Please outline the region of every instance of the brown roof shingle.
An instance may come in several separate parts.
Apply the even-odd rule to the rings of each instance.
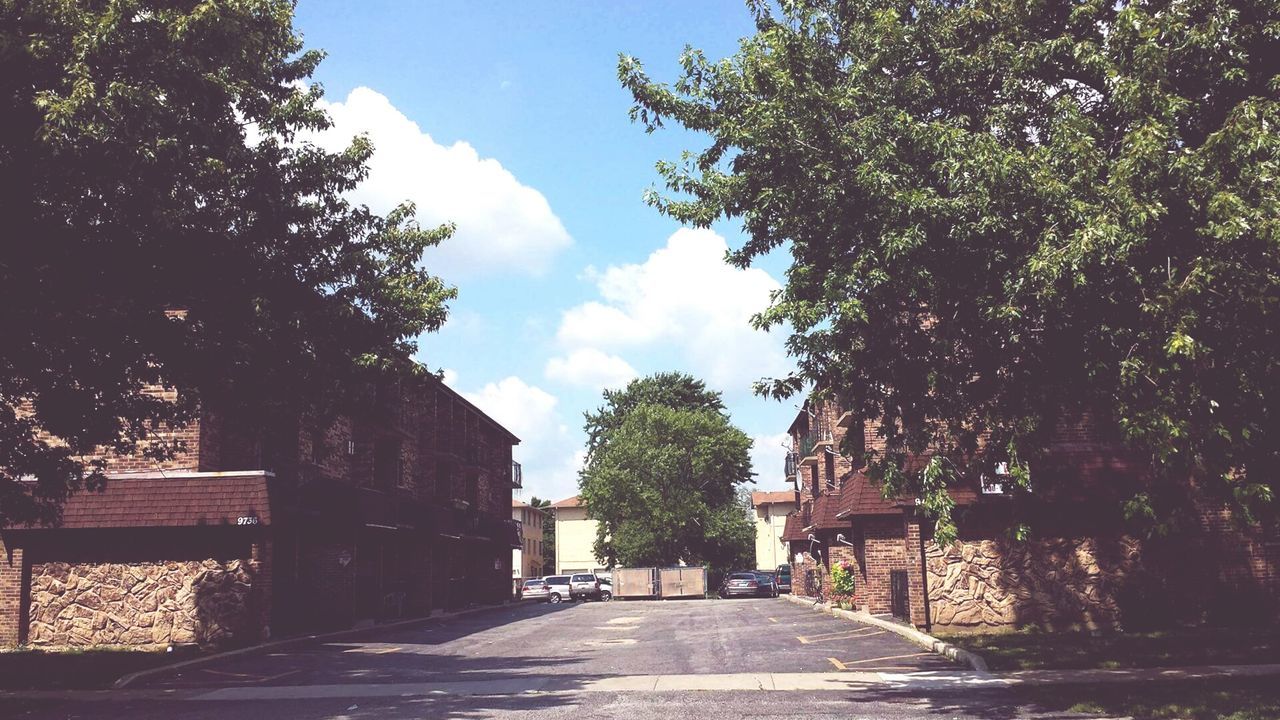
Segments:
[[[803,516],[798,512],[793,512],[787,516],[783,531],[780,538],[783,542],[800,541],[807,539],[807,535],[803,530]]]
[[[69,497],[63,507],[61,523],[57,527],[75,529],[212,526],[240,524],[242,518],[257,518],[253,524],[270,525],[271,515],[266,472],[257,471],[244,473],[192,473],[109,477],[102,492],[82,491]]]
[[[845,518],[860,515],[892,514],[902,512],[898,501],[884,499],[879,488],[862,472],[854,471],[845,478],[842,486],[840,500],[836,513],[837,518]]]
[[[814,504],[810,523],[813,528],[817,530],[846,528],[849,524],[847,520],[838,520],[837,516],[840,500],[840,496],[834,493],[829,493],[818,497]]]

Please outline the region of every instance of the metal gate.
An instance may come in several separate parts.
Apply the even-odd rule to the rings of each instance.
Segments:
[[[613,574],[614,598],[657,597],[659,593],[658,572],[655,568],[615,568]]]
[[[659,571],[661,595],[664,599],[678,597],[704,597],[706,590],[706,567],[680,567],[678,568],[664,568]]]
[[[891,596],[891,612],[894,617],[909,621],[910,615],[908,588],[908,573],[904,570],[894,570],[890,572]]]

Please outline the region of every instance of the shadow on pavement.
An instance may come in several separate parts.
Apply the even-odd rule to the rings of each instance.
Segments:
[[[268,687],[272,686],[503,681],[542,675],[553,664],[557,680],[569,679],[571,666],[584,660],[567,656],[550,659],[536,647],[530,647],[527,655],[466,656],[457,653],[457,647],[442,652],[439,647],[516,621],[574,610],[572,605],[508,606],[467,616],[424,622],[420,628],[375,628],[336,640],[303,641],[286,647],[274,648],[139,680],[130,688],[181,688]]]

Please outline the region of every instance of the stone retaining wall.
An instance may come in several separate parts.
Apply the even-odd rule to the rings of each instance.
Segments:
[[[1018,542],[1005,540],[959,541],[945,550],[931,540],[925,543],[927,590],[933,626],[957,630],[982,630],[1033,625],[1053,629],[1116,627],[1120,619],[1116,598],[1126,576],[1140,566],[1140,544],[1132,538],[1109,539],[1079,538]]]
[[[28,644],[43,647],[76,647],[94,645],[114,645],[158,648],[174,644],[197,643],[205,647],[257,640],[264,630],[259,599],[254,591],[256,563],[244,560],[205,560],[122,563],[83,563],[51,562],[32,565]]]

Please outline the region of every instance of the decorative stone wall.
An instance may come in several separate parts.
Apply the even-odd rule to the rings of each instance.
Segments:
[[[977,630],[1034,625],[1052,629],[1115,627],[1119,621],[1117,597],[1126,576],[1140,566],[1140,542],[1129,537],[1107,540],[1080,538],[1016,542],[1004,540],[961,541],[944,550],[932,540],[926,542],[926,582],[933,626]]]
[[[254,582],[256,574],[255,562],[238,560],[205,560],[128,563],[80,563],[52,562],[32,565],[28,643],[35,646],[52,647],[103,645],[151,647],[195,643],[208,647],[257,640],[265,630]]]

